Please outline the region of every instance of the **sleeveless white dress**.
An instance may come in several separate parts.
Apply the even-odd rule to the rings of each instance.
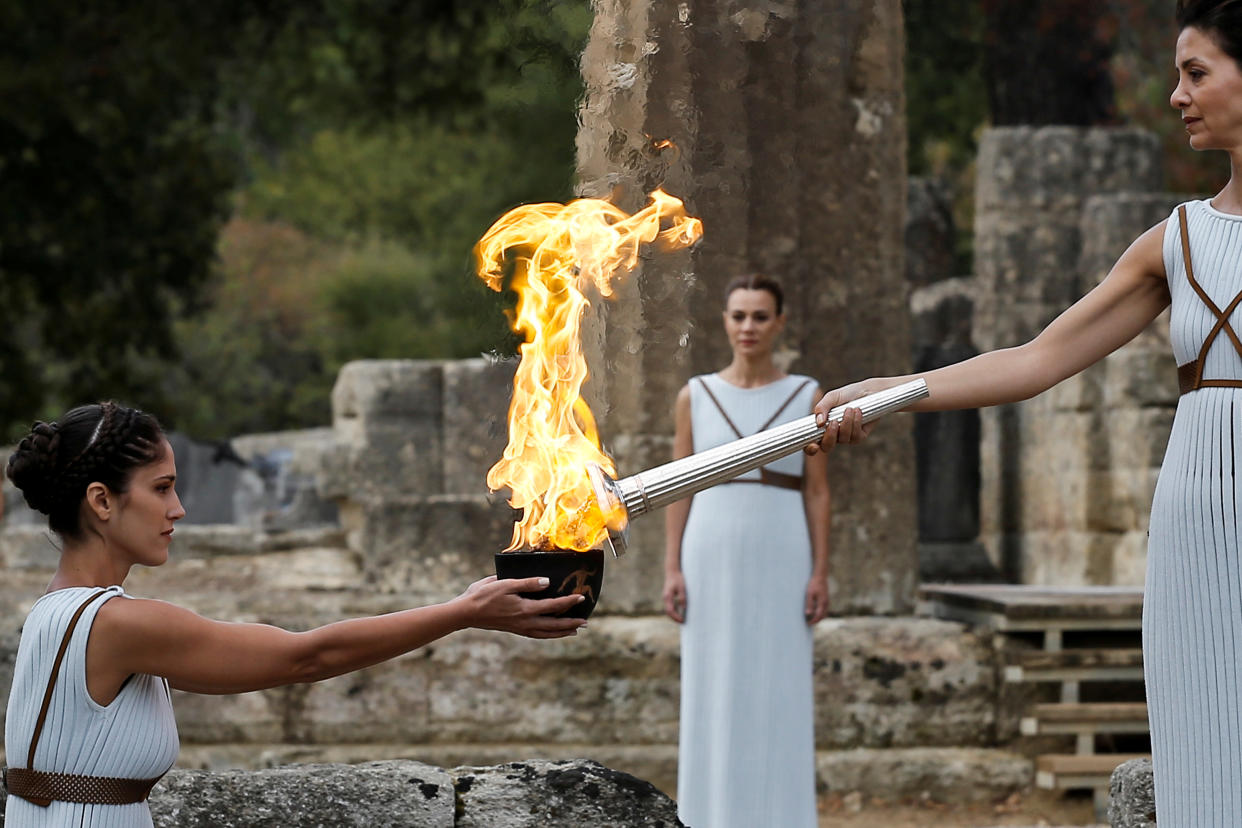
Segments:
[[[687,588],[687,615],[681,631],[681,693],[678,788],[679,817],[689,828],[812,828],[816,825],[812,679],[812,634],[804,616],[805,593],[812,567],[811,547],[801,491],[756,483],[729,483],[694,495],[682,544],[682,566]],[[740,431],[747,436],[758,431],[802,382],[806,381],[773,425],[808,415],[817,383],[792,375],[760,388],[741,389],[711,374],[690,381],[693,445],[696,453],[738,438],[700,385],[704,380]],[[784,474],[802,476],[804,455],[800,451],[765,467]],[[758,470],[742,477],[757,479]]]
[[[1143,621],[1145,678],[1151,728],[1158,826],[1162,828],[1234,828],[1242,824],[1242,567],[1239,544],[1242,498],[1237,467],[1242,456],[1242,388],[1206,387],[1181,395],[1152,505]],[[1187,203],[1192,275],[1222,313],[1242,290],[1242,217],[1218,212],[1205,201]],[[1176,210],[1166,226],[1163,251],[1172,302],[1170,322],[1172,345],[1178,366],[1193,361],[1219,319],[1188,282]],[[1242,357],[1224,329],[1212,340],[1202,374],[1205,379],[1242,380]],[[1231,328],[1242,337],[1242,308],[1230,313]]]
[[[90,630],[100,605],[115,598],[127,599],[121,587],[115,586],[89,605],[75,627],[59,673],[32,767],[36,770],[83,775],[146,779],[162,775],[173,765],[179,751],[179,741],[167,684],[163,679],[147,675],[133,675],[110,705],[100,706],[89,695],[86,687],[85,656]],[[7,763],[12,767],[24,767],[56,653],[73,614],[98,587],[77,587],[52,591],[37,600],[23,626],[6,715],[5,744]],[[11,795],[6,798],[5,828],[147,828],[153,824],[147,802],[124,805],[95,805],[55,801],[45,808]]]

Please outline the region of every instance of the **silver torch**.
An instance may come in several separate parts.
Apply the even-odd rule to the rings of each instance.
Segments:
[[[826,427],[817,424],[815,414],[803,417],[708,450],[687,456],[619,480],[610,476],[595,463],[588,464],[588,471],[597,500],[603,512],[614,517],[608,524],[610,544],[615,557],[626,552],[626,530],[629,520],[721,483],[800,450],[822,438]],[[860,408],[864,425],[888,413],[900,410],[929,395],[925,380],[917,379],[851,401],[830,410],[827,421],[840,421],[848,408]]]

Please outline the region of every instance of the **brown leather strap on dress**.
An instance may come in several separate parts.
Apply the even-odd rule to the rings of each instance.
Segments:
[[[745,437],[732,420],[723,406],[710,389],[706,381],[699,376],[698,381],[729,427],[739,439]]]
[[[1242,388],[1242,380],[1204,379],[1202,375],[1208,352],[1218,335],[1223,330],[1229,338],[1238,354],[1242,358],[1242,342],[1227,320],[1242,301],[1241,290],[1222,312],[1194,277],[1190,248],[1186,205],[1179,205],[1178,213],[1184,264],[1188,282],[1203,302],[1216,317],[1217,321],[1205,339],[1199,352],[1195,359],[1178,367],[1179,392],[1183,394],[1205,387],[1221,387]]]
[[[801,490],[803,477],[773,471],[766,468],[759,468],[760,475],[758,479],[735,479],[727,481],[720,485],[737,484],[760,484],[795,490]]]
[[[725,483],[744,483],[761,484],[796,490],[801,490],[802,477],[773,471],[761,467],[759,471],[760,477],[756,479],[733,479]],[[769,428],[796,397],[812,381],[805,378],[757,431],[763,431]],[[704,379],[696,378],[732,431],[740,438],[745,437],[731,419],[721,403],[712,392]]]
[[[46,808],[53,801],[108,805],[121,805],[138,803],[147,799],[152,789],[161,777],[144,780],[56,773],[19,768],[7,768],[4,773],[4,785],[9,793]]]
[[[32,769],[34,757],[47,716],[59,671],[79,619],[90,604],[108,592],[105,588],[94,593],[79,605],[68,623],[64,636],[55,657],[28,751],[25,768],[6,768],[3,773],[3,785],[9,793],[46,808],[53,801],[109,805],[123,805],[144,801],[162,776],[143,780],[47,772]]]
[[[766,422],[760,427],[759,431],[763,431],[769,428],[776,420],[780,415],[797,396],[812,380],[806,379],[796,387],[793,391]]]
[[[27,769],[32,768],[36,749],[44,726],[61,664],[70,642],[72,634],[81,616],[89,605],[108,591],[102,590],[92,594],[79,606],[69,621],[66,631],[54,660],[49,679],[33,733],[25,764]]]

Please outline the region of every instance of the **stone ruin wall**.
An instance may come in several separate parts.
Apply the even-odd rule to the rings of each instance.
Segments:
[[[982,411],[981,468],[981,539],[1001,578],[1011,582],[1056,585],[1142,585],[1150,504],[1178,398],[1176,366],[1169,346],[1167,312],[1141,335],[1096,365],[1030,401]],[[1185,196],[1161,192],[1162,177],[1156,136],[1136,128],[996,128],[985,133],[979,150],[974,237],[977,305],[974,316],[974,345],[982,350],[1021,344],[1106,276],[1113,263],[1142,232],[1164,219]]]

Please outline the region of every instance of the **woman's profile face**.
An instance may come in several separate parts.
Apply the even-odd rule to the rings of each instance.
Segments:
[[[784,326],[785,318],[783,314],[777,314],[775,297],[767,290],[740,288],[729,293],[723,315],[725,330],[734,353],[740,355],[755,356],[771,353],[777,337]]]
[[[1242,72],[1235,61],[1220,49],[1210,34],[1193,27],[1186,27],[1178,37],[1175,58],[1179,81],[1170,98],[1170,104],[1180,111],[1191,147],[1197,150],[1220,149],[1228,150],[1242,146]]]
[[[118,497],[117,507],[107,530],[110,542],[125,550],[132,562],[148,566],[158,566],[166,561],[175,523],[186,515],[175,489],[176,473],[175,457],[171,445],[164,440],[161,456],[154,461],[134,470],[131,476],[128,490]]]

